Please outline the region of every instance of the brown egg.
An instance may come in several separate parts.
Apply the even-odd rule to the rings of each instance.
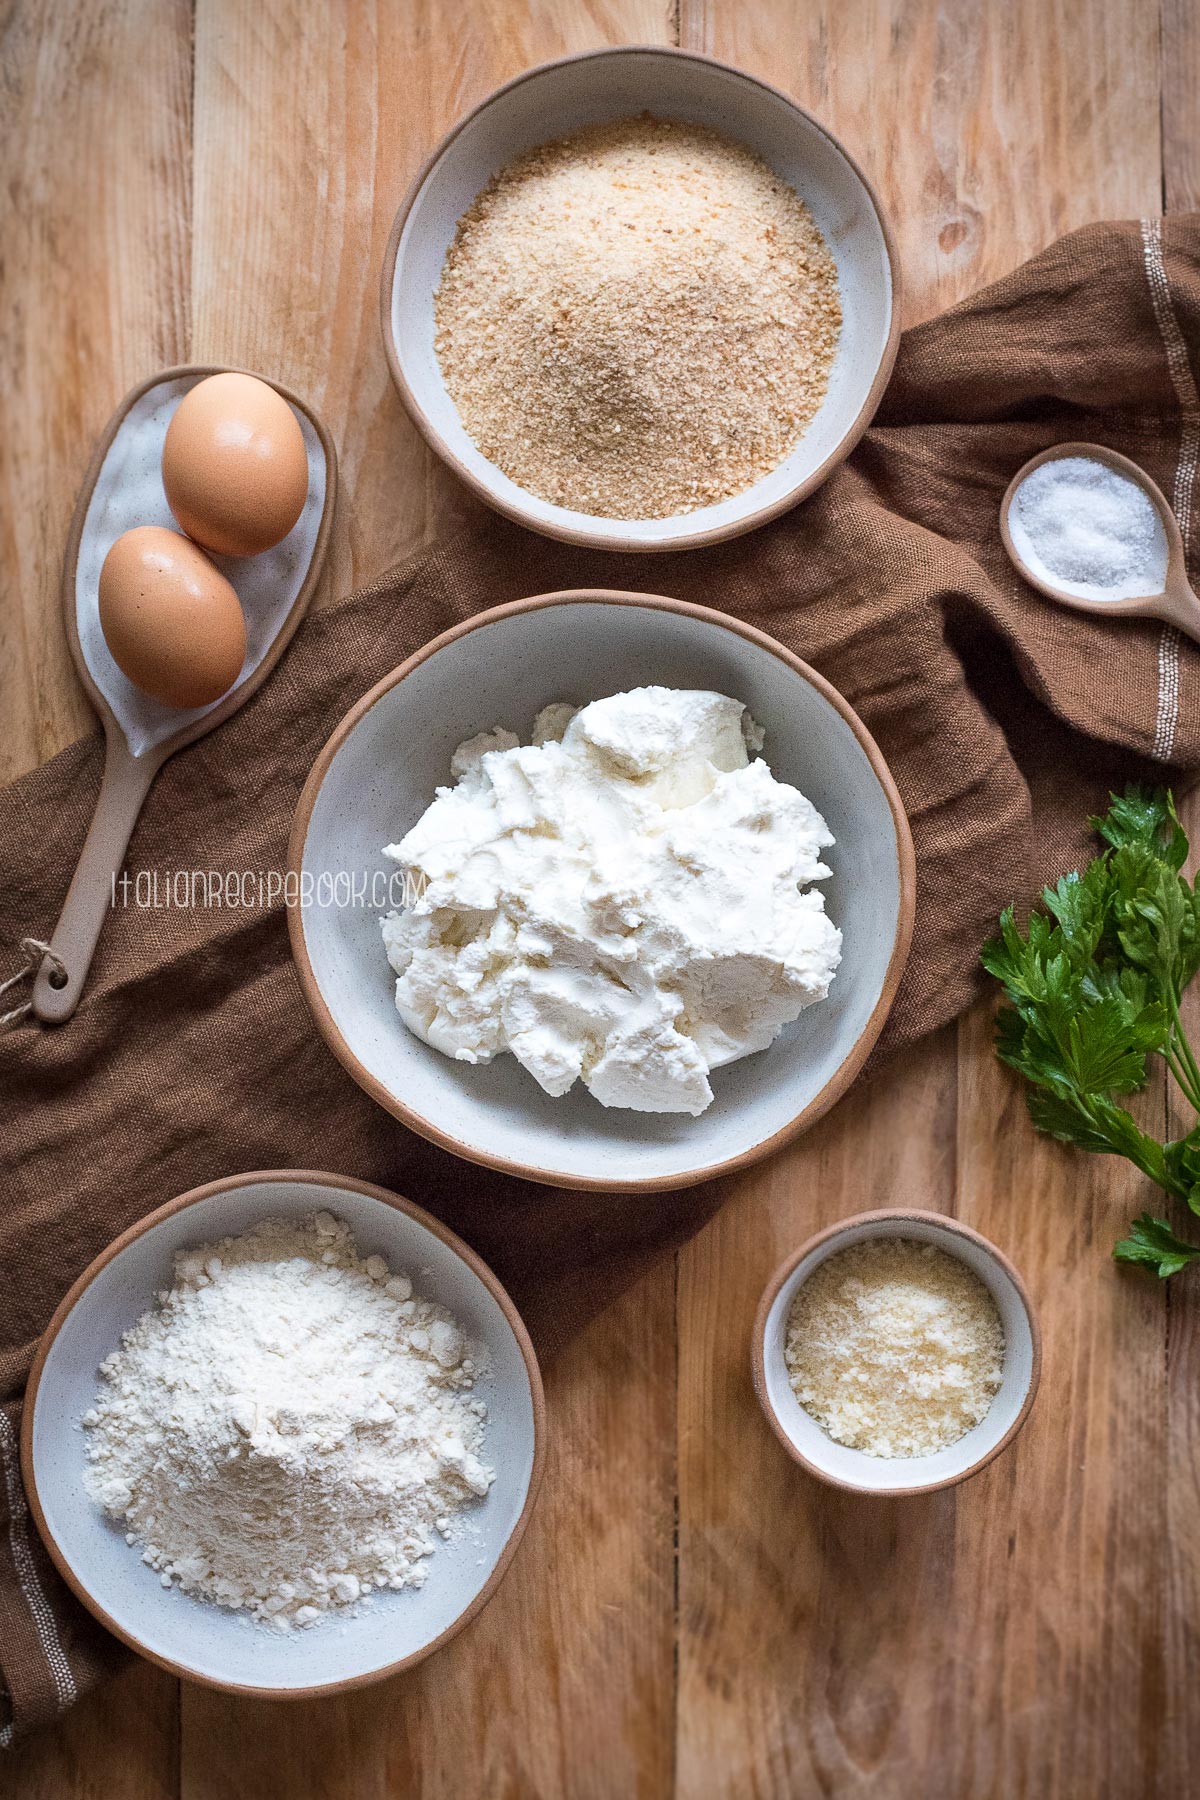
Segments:
[[[99,616],[106,643],[117,665],[137,688],[170,706],[185,708],[206,705],[224,694],[237,678],[246,655],[245,622],[239,598],[229,582],[191,541],[170,529],[148,526],[132,529],[115,540],[105,559],[99,579]]]
[[[209,550],[235,556],[254,555],[278,543],[293,528],[304,506],[308,488],[308,467],[303,435],[293,410],[270,385],[251,376],[224,372],[202,380],[186,394],[167,427],[161,472],[169,506],[184,531]]]

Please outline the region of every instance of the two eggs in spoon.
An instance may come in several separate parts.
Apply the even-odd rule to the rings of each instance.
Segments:
[[[162,479],[167,502],[183,533],[158,526],[138,526],[116,538],[105,559],[99,579],[99,617],[105,640],[118,667],[137,688],[168,705],[185,709],[210,704],[227,691],[239,675],[246,655],[246,628],[241,603],[234,587],[206,553],[237,557],[256,555],[280,542],[297,523],[308,493],[308,461],[302,432],[292,408],[269,384],[249,375],[222,372],[198,382],[182,399],[168,426],[162,453]]]

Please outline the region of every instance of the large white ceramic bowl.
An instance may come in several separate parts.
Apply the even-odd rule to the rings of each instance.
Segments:
[[[704,56],[665,47],[625,47],[590,52],[533,68],[499,89],[454,127],[416,178],[396,217],[382,269],[381,308],[385,351],[402,399],[430,446],[490,505],[535,529],[572,542],[628,550],[669,550],[722,539],[756,527],[810,493],[859,440],[878,403],[894,362],[899,326],[897,256],[880,204],[861,170],[832,135],[785,94],[748,74]],[[443,380],[434,349],[434,294],[459,220],[488,181],[518,154],[587,124],[647,113],[713,127],[757,152],[807,203],[837,262],[844,323],[825,401],[800,442],[782,464],[746,491],[713,506],[663,519],[616,520],[559,507],[524,490],[481,454],[465,430]]]
[[[342,1176],[301,1171],[272,1171],[237,1176],[191,1191],[159,1209],[118,1239],[73,1285],[41,1340],[27,1395],[21,1446],[24,1481],[39,1530],[63,1577],[100,1621],[141,1654],[180,1676],[225,1690],[287,1698],[363,1685],[421,1660],[467,1624],[494,1593],[520,1541],[540,1483],[544,1449],[544,1403],[536,1356],[513,1304],[491,1271],[436,1219],[389,1192]],[[484,1501],[466,1514],[462,1537],[436,1548],[424,1588],[375,1596],[369,1609],[284,1636],[162,1584],[84,1492],[85,1438],[78,1421],[96,1399],[99,1364],[171,1281],[174,1254],[183,1248],[246,1230],[266,1217],[299,1215],[325,1208],[350,1223],[362,1254],[376,1253],[412,1278],[417,1291],[448,1306],[473,1340],[485,1343],[490,1365],[477,1387],[488,1408],[486,1455],[497,1475]]]
[[[292,881],[311,901],[288,912],[300,981],[320,1029],[346,1068],[377,1101],[422,1134],[461,1156],[543,1182],[601,1189],[651,1189],[684,1186],[759,1158],[819,1116],[845,1090],[879,1034],[900,977],[911,934],[914,890],[913,847],[899,796],[878,748],[845,700],[819,675],[763,634],[723,614],[662,597],[591,590],[542,596],[493,609],[436,639],[371,690],[340,724],[318,758],[299,801],[288,855]],[[838,842],[827,856],[834,877],[823,885],[830,915],[843,932],[843,960],[827,1000],[807,1009],[769,1049],[714,1072],[714,1102],[698,1119],[603,1108],[579,1082],[566,1096],[551,1099],[510,1054],[476,1067],[448,1058],[410,1033],[397,1013],[373,894],[384,894],[396,868],[381,854],[416,822],[449,776],[451,754],[459,742],[499,723],[527,737],[538,709],[556,698],[579,703],[645,684],[718,690],[743,702],[766,730],[765,757],[776,776],[799,787],[825,816]]]
[[[894,1208],[855,1215],[811,1237],[775,1271],[761,1298],[752,1339],[752,1371],[755,1388],[770,1425],[790,1455],[812,1474],[833,1486],[859,1493],[896,1497],[924,1493],[957,1484],[980,1471],[1010,1443],[1026,1420],[1036,1394],[1040,1375],[1040,1335],[1031,1302],[1015,1267],[988,1239],[955,1219],[917,1209]],[[1006,1340],[1001,1385],[983,1419],[956,1442],[931,1455],[917,1458],[880,1458],[834,1441],[801,1405],[790,1384],[785,1353],[788,1320],[796,1293],[825,1259],[858,1243],[892,1236],[929,1243],[962,1261],[987,1287],[997,1307]]]

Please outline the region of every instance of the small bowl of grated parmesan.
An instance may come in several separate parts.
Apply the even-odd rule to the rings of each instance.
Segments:
[[[1032,1406],[1040,1375],[1040,1337],[1031,1304],[1017,1271],[1000,1251],[972,1228],[939,1214],[910,1208],[860,1213],[810,1238],[775,1271],[762,1297],[753,1331],[753,1383],[770,1425],[792,1457],[816,1477],[846,1490],[890,1496],[922,1493],[955,1484],[978,1472],[1014,1438]]]
[[[858,442],[883,394],[898,344],[897,259],[888,224],[868,181],[836,138],[785,94],[736,68],[674,48],[626,46],[585,53],[528,70],[492,94],[453,128],[418,175],[397,214],[381,272],[381,326],[390,371],[411,418],[436,453],[482,500],[528,527],[570,542],[629,551],[675,550],[728,538],[762,524],[810,493]]]

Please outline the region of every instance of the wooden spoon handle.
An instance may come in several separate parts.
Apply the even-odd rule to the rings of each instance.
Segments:
[[[1184,573],[1173,568],[1168,573],[1167,584],[1155,610],[1157,615],[1180,630],[1195,641],[1200,642],[1200,600]]]
[[[31,994],[33,1015],[45,1023],[63,1023],[74,1013],[111,900],[113,881],[121,868],[136,819],[162,759],[152,754],[135,759],[119,735],[108,735],[104,774],[96,809],[49,948],[65,970],[65,980],[50,957],[44,958]]]

